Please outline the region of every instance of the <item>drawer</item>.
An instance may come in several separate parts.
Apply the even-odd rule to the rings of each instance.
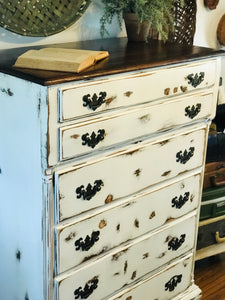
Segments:
[[[107,117],[98,118],[97,122],[87,123],[83,123],[59,128],[59,146],[60,160],[67,159],[92,152],[95,150],[101,150],[116,144],[123,143],[126,141],[142,137],[158,131],[162,131],[175,126],[191,122],[201,118],[209,118],[213,116],[215,111],[214,98],[212,93],[206,92],[204,93],[199,93],[191,96],[171,98],[161,101],[156,101],[147,106],[120,112],[112,114]]]
[[[62,122],[78,118],[82,116],[88,116],[111,109],[119,108],[148,102],[153,100],[186,93],[197,89],[211,86],[215,84],[217,69],[217,64],[216,60],[207,61],[189,64],[181,66],[175,66],[159,69],[152,69],[147,71],[119,76],[113,76],[100,79],[91,83],[85,82],[71,86],[60,87],[58,90],[59,121]]]
[[[207,130],[208,126],[206,123],[181,129],[174,132],[157,136],[157,139],[142,143],[136,145],[107,156],[97,160],[77,165],[73,169],[68,168],[55,173],[56,219],[61,221],[68,218],[97,207],[104,205],[122,197],[128,196],[152,185],[177,176],[187,171],[203,165]]]
[[[197,246],[197,250],[210,246],[217,244],[224,243],[225,246],[225,216],[220,216],[222,217],[213,218],[203,221],[200,222],[199,226],[198,235]]]
[[[56,254],[57,268],[56,273],[60,273],[85,261],[99,254],[109,250],[127,241],[142,235],[162,225],[170,220],[175,219],[182,216],[198,207],[200,189],[200,175],[196,174],[192,176],[166,186],[158,187],[155,191],[135,196],[118,206],[90,217],[81,221],[73,222],[70,224],[60,225],[56,227]]]
[[[84,294],[88,295],[88,299],[103,299],[114,292],[119,290],[126,285],[131,283],[175,258],[192,249],[194,242],[195,233],[197,222],[197,216],[193,214],[182,219],[172,222],[159,230],[152,232],[126,244],[124,247],[116,248],[112,252],[108,253],[93,261],[67,273],[59,275],[55,280],[59,296],[58,300],[67,300],[78,299]]]
[[[170,265],[156,274],[150,276],[145,278],[134,285],[126,288],[118,294],[106,299],[109,300],[153,300],[163,300],[174,299],[178,295],[184,291],[190,286],[191,288],[191,282],[192,278],[191,274],[192,270],[192,257],[188,256],[171,265]],[[176,298],[177,299],[183,299],[185,298],[181,294],[181,298]],[[187,296],[185,299],[192,299]],[[148,297],[150,292],[151,298]]]

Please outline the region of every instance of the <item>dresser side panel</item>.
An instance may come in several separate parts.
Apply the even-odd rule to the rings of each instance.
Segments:
[[[40,300],[44,299],[43,274],[43,265],[44,261],[43,248],[44,244],[42,234],[43,193],[42,178],[42,169],[45,162],[40,160],[45,150],[41,149],[44,141],[42,140],[45,128],[41,128],[41,114],[46,103],[46,88],[18,79],[6,75],[0,74],[0,125],[1,123],[0,136],[1,143],[0,152],[0,166],[1,170],[0,177],[1,204],[0,215],[0,274],[0,299],[15,300],[27,299]]]

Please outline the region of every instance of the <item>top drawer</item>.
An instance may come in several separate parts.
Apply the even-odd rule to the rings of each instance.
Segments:
[[[194,63],[181,66],[175,66],[163,69],[152,69],[145,72],[141,71],[138,73],[120,76],[111,76],[110,79],[105,78],[94,81],[91,83],[87,82],[61,88],[58,89],[58,95],[59,113],[58,117],[60,122],[72,120],[83,116],[87,116],[112,109],[135,105],[139,103],[143,103],[165,97],[177,95],[189,92],[198,89],[214,85],[216,80],[217,64],[217,60],[211,60],[198,63]]]

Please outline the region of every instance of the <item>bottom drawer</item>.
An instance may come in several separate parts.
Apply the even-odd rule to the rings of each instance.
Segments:
[[[224,243],[225,245],[225,216],[220,216],[222,217],[213,218],[203,221],[200,222],[199,226],[197,244],[197,250],[216,244],[220,243]]]
[[[106,300],[155,300],[159,300],[174,299],[174,297],[186,290],[191,285],[192,275],[192,269],[193,263],[192,255],[188,255],[179,260],[179,262],[174,263],[161,270],[157,273],[149,277],[142,279],[134,285],[125,289],[116,295],[109,298]]]
[[[189,251],[193,248],[197,221],[195,211],[193,213],[167,224],[159,229],[142,236],[135,240],[128,242],[122,247],[115,248],[114,250],[80,266],[56,277],[55,283],[57,299],[62,300],[82,299],[97,300],[103,299],[108,296],[151,272]]]

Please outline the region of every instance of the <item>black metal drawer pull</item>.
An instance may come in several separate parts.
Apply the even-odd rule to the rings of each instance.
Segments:
[[[205,73],[203,72],[198,73],[200,74],[196,73],[195,76],[193,73],[188,75],[187,77],[189,81],[188,80],[188,84],[190,84],[194,87],[196,88],[200,83],[204,81]]]
[[[192,156],[194,155],[194,151],[195,149],[194,147],[190,147],[188,151],[186,150],[185,149],[182,154],[182,151],[179,151],[176,155],[176,159],[177,157],[176,161],[182,163],[180,164],[184,164],[189,161]]]
[[[98,278],[93,278],[93,279],[89,281],[89,282],[85,284],[84,288],[80,287],[74,291],[74,293],[75,299],[86,299],[92,294],[95,289],[97,289],[98,285],[98,280],[99,282]]]
[[[171,278],[165,285],[165,290],[168,291],[166,290],[170,291],[170,292],[174,290],[178,283],[180,283],[182,279],[182,274],[178,275],[176,275]]]
[[[183,195],[185,196],[180,195],[179,198],[177,196],[173,198],[171,202],[172,202],[172,207],[174,207],[178,209],[182,208],[185,203],[189,200],[190,193],[188,192],[187,192]]]
[[[170,250],[175,251],[179,249],[185,241],[185,239],[186,235],[184,234],[183,233],[180,237],[180,239],[176,237],[174,237],[169,241],[168,246],[168,250]]]
[[[99,129],[97,135],[94,131],[89,137],[89,133],[87,133],[82,135],[82,141],[83,139],[82,145],[86,145],[92,148],[94,148],[98,143],[104,139],[105,131],[104,129]]]
[[[92,97],[88,94],[83,96],[83,105],[84,107],[88,107],[92,110],[94,111],[99,107],[105,102],[105,100],[107,93],[105,92],[100,92],[98,97],[96,93],[94,93]]]
[[[84,241],[82,237],[75,241],[74,245],[76,246],[75,250],[78,251],[81,249],[83,251],[88,251],[99,239],[100,231],[93,231],[91,235],[91,238],[88,234],[85,239]]]
[[[93,187],[90,183],[89,183],[86,188],[86,191],[85,189],[83,185],[82,185],[76,189],[77,197],[78,199],[82,197],[83,197],[83,200],[87,200],[88,201],[92,199],[96,194],[98,192],[102,189],[101,188],[104,184],[102,180],[95,180],[94,185]]]
[[[185,116],[187,116],[191,119],[192,119],[196,116],[198,115],[201,110],[201,104],[199,103],[197,103],[195,107],[195,105],[189,106],[188,105],[185,109]]]

